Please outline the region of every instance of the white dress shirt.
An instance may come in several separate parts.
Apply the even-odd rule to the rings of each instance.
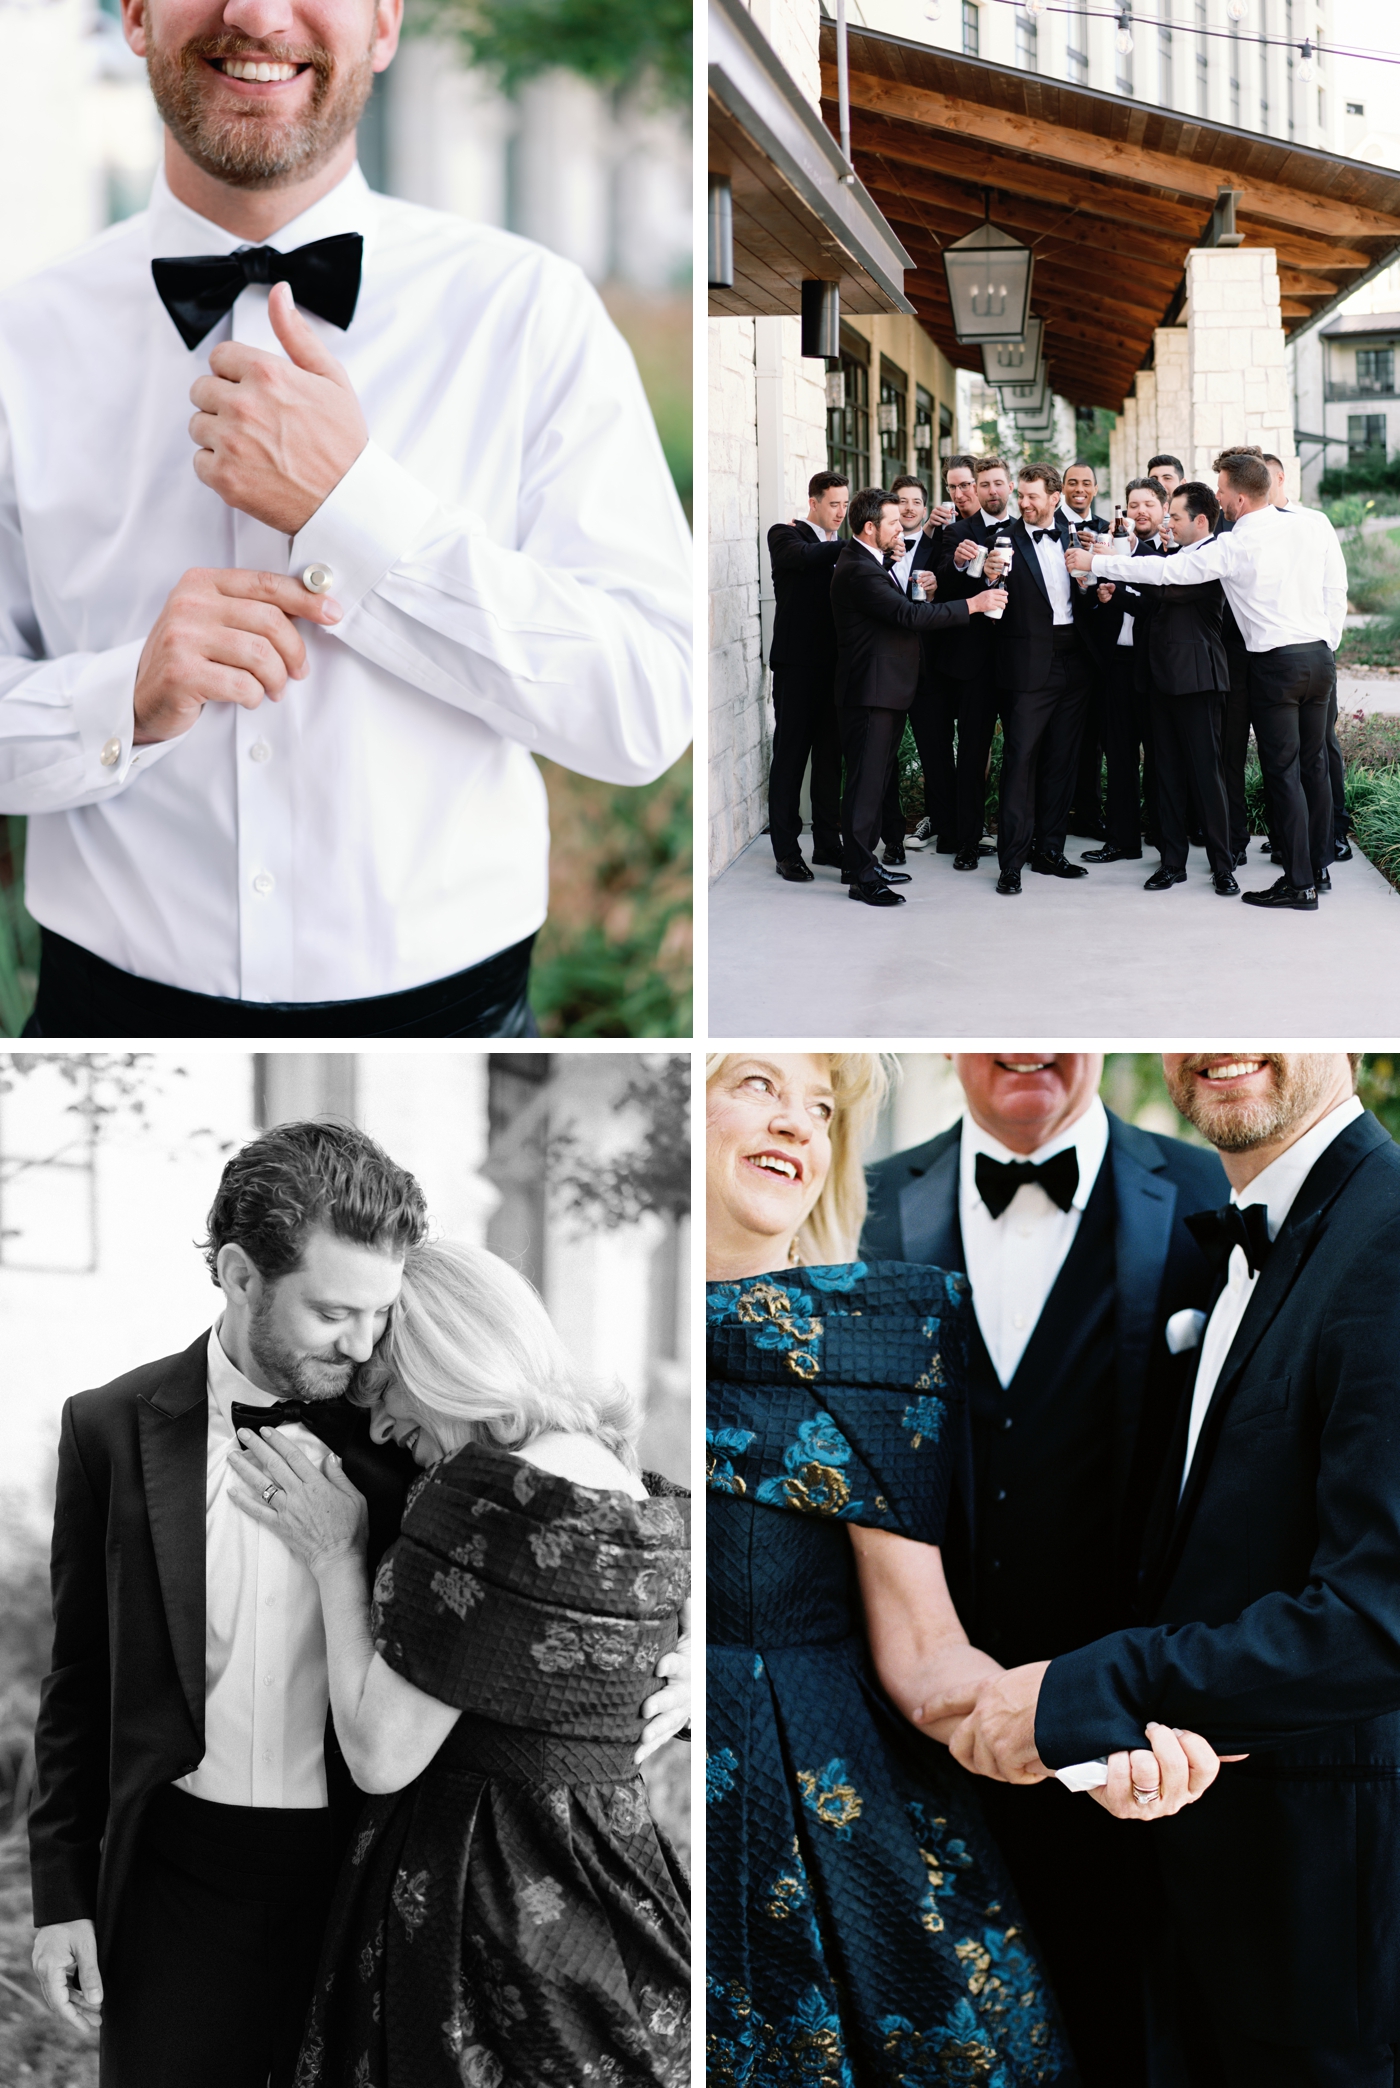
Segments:
[[[1055,625],[1070,625],[1073,620],[1071,601],[1071,580],[1065,564],[1065,549],[1055,532],[1053,520],[1038,542],[1032,539],[1031,547],[1037,557],[1045,579]],[[1033,526],[1026,523],[1028,531]]]
[[[1320,1155],[1343,1130],[1364,1113],[1361,1101],[1355,1095],[1329,1113],[1270,1164],[1242,1192],[1232,1189],[1229,1201],[1238,1206],[1266,1204],[1269,1238],[1276,1239],[1307,1177]],[[1257,1283],[1258,1271],[1251,1271],[1243,1248],[1235,1245],[1229,1257],[1226,1286],[1212,1310],[1203,1338],[1192,1402],[1181,1485],[1184,1490],[1197,1443],[1218,1379]]]
[[[959,1213],[965,1265],[974,1310],[990,1358],[1003,1387],[1011,1381],[1075,1237],[1107,1150],[1109,1127],[1105,1107],[1096,1095],[1081,1118],[1029,1156],[1016,1154],[964,1115],[960,1148]],[[1037,1164],[1071,1146],[1077,1151],[1080,1177],[1070,1209],[1063,1213],[1039,1184],[1023,1183],[999,1218],[993,1218],[975,1185],[975,1162],[979,1153],[1004,1163],[1029,1158]]]
[[[323,1807],[328,1803],[323,1736],[329,1701],[326,1645],[318,1589],[310,1569],[295,1559],[280,1537],[245,1514],[228,1499],[229,1453],[237,1444],[229,1412],[233,1401],[260,1406],[274,1405],[273,1396],[255,1387],[226,1357],[215,1325],[208,1349],[208,1443],[206,1473],[206,1750],[196,1770],[178,1780],[177,1788],[213,1803],[288,1809]],[[320,1469],[327,1448],[308,1428],[291,1423],[286,1435]]]
[[[1119,646],[1133,646],[1134,619],[1132,612],[1125,610],[1116,643]],[[1142,548],[1137,557],[1149,550],[1156,550],[1160,545],[1160,537],[1155,533],[1146,540],[1139,539]]]
[[[912,538],[905,536],[903,550],[892,570],[895,578],[903,592],[908,592],[913,563],[921,537],[921,532],[916,532]]]
[[[415,987],[488,958],[538,929],[546,911],[548,830],[544,787],[532,753],[615,784],[645,783],[679,757],[690,735],[690,541],[631,355],[578,269],[519,237],[370,192],[358,169],[269,241],[281,251],[352,230],[365,236],[363,287],[348,331],[303,314],[349,375],[371,431],[369,445],[294,540],[233,510],[194,476],[188,389],[229,337],[278,353],[263,286],[250,286],[195,351],[187,350],[152,285],[152,256],[230,253],[242,241],[178,202],[158,175],[150,207],[0,297],[0,811],[30,814],[26,897],[38,921],[130,973],[213,996],[295,1002],[374,996]],[[209,703],[187,734],[156,746],[133,747],[133,684],[144,641],[174,585],[188,568],[254,568],[296,574],[324,562],[345,617],[332,629],[301,622],[310,674],[255,710]]]
[[[1343,635],[1347,596],[1346,563],[1333,526],[1321,512],[1293,508],[1286,513],[1271,506],[1242,514],[1229,532],[1180,550],[1174,557],[1095,555],[1092,568],[1095,577],[1137,585],[1188,584],[1219,579],[1248,651],[1259,654],[1282,646],[1323,641],[1335,651]]]

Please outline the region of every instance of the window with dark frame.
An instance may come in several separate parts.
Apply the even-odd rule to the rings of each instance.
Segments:
[[[1269,134],[1268,66],[1269,42],[1268,0],[1259,0],[1260,11],[1259,64],[1259,128],[1262,134]]]
[[[939,496],[935,481],[934,458],[933,403],[931,394],[922,386],[915,386],[915,471],[928,487],[930,504],[935,504]]]
[[[1034,20],[1018,12],[1016,19],[1016,58],[1018,66],[1030,72],[1038,72],[1038,26]]]
[[[907,381],[902,373],[895,369],[882,358],[878,403],[883,407],[894,406],[898,421],[892,431],[880,429],[881,481],[887,486],[892,478],[906,473],[909,450],[907,419]]]
[[[1229,92],[1230,100],[1230,122],[1237,127],[1241,124],[1241,76],[1240,40],[1237,26],[1232,23],[1230,31],[1229,56],[1230,62]]]
[[[1386,451],[1386,415],[1349,415],[1347,425],[1348,461],[1353,464],[1363,461],[1369,453],[1379,451],[1383,456]]]
[[[1356,350],[1356,383],[1358,391],[1387,396],[1394,395],[1394,347],[1389,347]]]
[[[838,362],[828,362],[828,370],[840,369],[844,382],[844,407],[828,409],[827,420],[828,469],[843,473],[849,481],[852,494],[865,486],[870,469],[869,448],[869,376],[866,364],[844,348]]]
[[[976,0],[962,0],[962,47],[965,55],[980,56],[980,11]]]

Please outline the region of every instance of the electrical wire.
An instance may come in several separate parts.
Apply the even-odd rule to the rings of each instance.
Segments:
[[[1201,27],[1176,20],[1145,16],[1123,6],[1089,7],[1061,4],[1048,0],[1042,12],[1118,21],[1128,12],[1132,28],[1163,28],[1185,40],[1191,37],[1205,37],[1299,51],[1304,41],[1311,42],[1314,59],[1339,58],[1400,65],[1400,53],[1386,54],[1331,43],[1321,44],[1310,38],[1284,38],[1249,32],[1240,25],[1227,29]],[[994,4],[1022,7],[1022,0],[994,0]],[[1179,110],[1162,113],[1184,114]]]

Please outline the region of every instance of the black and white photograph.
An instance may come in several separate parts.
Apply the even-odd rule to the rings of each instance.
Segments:
[[[0,1525],[0,2079],[13,2088],[496,2088],[593,2083],[681,2088],[690,2078],[690,1055],[676,1052],[404,1054],[194,1052],[14,1053],[0,1057],[0,1329],[7,1365]]]

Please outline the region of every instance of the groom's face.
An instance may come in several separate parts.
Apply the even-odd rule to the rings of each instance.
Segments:
[[[336,1399],[346,1391],[356,1368],[367,1361],[384,1330],[402,1280],[402,1258],[377,1248],[345,1240],[317,1227],[307,1237],[298,1266],[276,1280],[257,1279],[249,1290],[248,1348],[264,1382],[275,1392],[308,1400]]]
[[[1193,1053],[1163,1055],[1164,1078],[1175,1107],[1222,1152],[1237,1153],[1280,1142],[1285,1144],[1351,1093],[1353,1083],[1346,1054]]]
[[[1103,1067],[1102,1055],[1022,1051],[997,1054],[954,1054],[953,1062],[975,1122],[1012,1151],[1033,1153],[1084,1114],[1097,1090]]]

